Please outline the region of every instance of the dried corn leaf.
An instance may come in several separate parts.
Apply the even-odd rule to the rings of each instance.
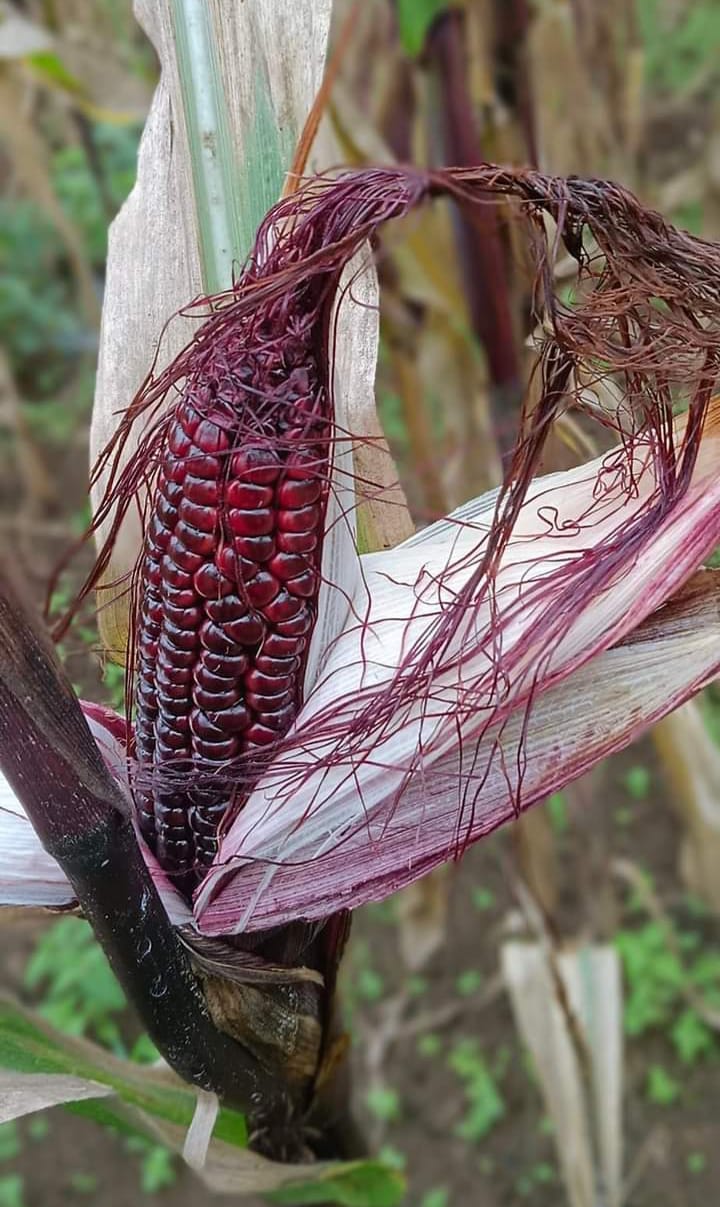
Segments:
[[[691,701],[661,722],[651,732],[673,795],[673,803],[682,820],[684,831],[681,852],[681,870],[688,888],[716,911],[720,913],[720,752],[706,729],[697,703]]]
[[[93,461],[115,431],[118,413],[126,408],[154,362],[164,367],[190,339],[194,328],[191,321],[171,318],[203,291],[200,236],[191,154],[178,66],[175,20],[197,14],[197,5],[174,0],[136,0],[136,13],[157,51],[162,71],[141,142],[136,185],[111,228],[95,402],[91,435],[91,454]],[[279,195],[300,132],[322,78],[332,0],[281,5],[268,0],[238,6],[234,0],[208,0],[199,16],[214,48],[214,81],[224,98],[224,115],[228,138],[223,171],[234,181],[238,244],[229,249],[228,263],[244,261],[257,223]],[[101,628],[105,646],[122,661],[127,631],[126,605],[122,598],[112,605],[101,594]],[[123,576],[134,563],[141,541],[139,519],[134,515],[121,532],[107,582]],[[95,502],[105,487],[105,478],[96,484]]]
[[[541,944],[505,943],[501,953],[503,972],[520,1035],[532,1054],[546,1106],[552,1120],[562,1173],[572,1207],[595,1207],[599,1201],[615,1207],[620,1203],[622,1147],[621,1106],[622,1082],[622,1001],[618,954],[610,947],[588,947],[553,959]],[[560,998],[556,976],[561,981],[565,1004]]]
[[[113,1092],[110,1088],[90,1080],[66,1074],[19,1073],[0,1070],[0,1124],[19,1118],[37,1111],[68,1103],[107,1096]]]

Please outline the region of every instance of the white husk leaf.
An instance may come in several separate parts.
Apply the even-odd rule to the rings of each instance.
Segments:
[[[697,603],[690,589],[619,645],[595,657],[560,684],[536,696],[528,717],[524,708],[516,709],[503,727],[494,726],[483,736],[477,759],[471,750],[453,750],[413,778],[399,798],[395,797],[401,770],[414,755],[414,734],[400,734],[392,758],[365,760],[352,772],[346,765],[325,776],[311,768],[306,782],[294,783],[286,766],[268,774],[268,784],[259,786],[231,830],[221,850],[221,861],[235,856],[242,873],[218,887],[228,863],[211,872],[195,904],[202,931],[213,933],[273,925],[294,914],[317,918],[342,905],[351,907],[386,896],[456,853],[460,823],[465,841],[472,841],[512,818],[519,797],[525,807],[583,774],[599,759],[620,748],[708,681],[720,666],[720,620],[715,579],[700,575],[692,581],[709,592]],[[288,783],[292,786],[292,801],[282,799]]]
[[[618,1207],[621,1191],[622,1134],[621,1111],[622,1087],[622,999],[619,960],[614,948],[597,946],[559,955],[555,965],[590,1060],[590,1083],[589,1087],[566,1014],[560,1003],[546,952],[540,944],[506,943],[501,950],[502,969],[519,1031],[533,1058],[550,1119],[571,1207],[595,1207],[598,1202]]]
[[[220,1107],[219,1100],[215,1093],[198,1089],[195,1111],[183,1145],[183,1158],[188,1165],[197,1171],[202,1170],[206,1162],[213,1131]]]

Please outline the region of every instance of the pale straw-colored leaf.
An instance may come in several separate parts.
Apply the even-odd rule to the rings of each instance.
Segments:
[[[95,459],[116,430],[118,414],[126,408],[153,364],[162,369],[192,337],[193,322],[172,317],[210,286],[202,277],[201,206],[196,205],[196,186],[203,169],[191,152],[178,67],[176,26],[189,16],[198,18],[212,48],[209,108],[223,123],[207,133],[223,156],[221,183],[234,191],[224,199],[225,210],[235,215],[229,229],[239,242],[224,249],[225,287],[231,284],[232,263],[243,264],[260,218],[279,195],[299,135],[322,78],[332,0],[299,0],[291,5],[262,0],[240,5],[233,0],[211,0],[200,6],[173,0],[136,0],[136,13],[157,50],[162,72],[139,149],[137,183],[111,228],[95,402],[91,433],[91,458]],[[118,591],[102,592],[101,627],[105,645],[122,661],[127,634],[127,599],[108,605]],[[141,546],[140,518],[133,512],[124,525],[105,581],[112,582],[131,569]],[[204,110],[196,105],[190,124],[202,143]],[[105,479],[98,483],[93,497],[96,504],[105,486]],[[311,159],[310,170],[320,166]]]
[[[0,1124],[13,1120],[38,1111],[65,1104],[89,1099],[106,1097],[113,1092],[109,1087],[87,1079],[65,1074],[18,1073],[0,1069]]]
[[[687,887],[714,910],[720,913],[720,751],[707,730],[698,703],[690,702],[655,727],[652,736],[672,793],[672,802],[682,822],[681,870]]]
[[[622,995],[619,958],[613,947],[592,946],[553,957],[542,944],[511,942],[503,945],[500,958],[518,1029],[533,1058],[547,1110],[553,1124],[553,1134],[571,1207],[619,1206],[622,1168]]]
[[[12,60],[47,51],[53,48],[53,38],[42,26],[32,21],[17,10],[15,6],[4,1],[0,6],[0,60],[8,59]]]

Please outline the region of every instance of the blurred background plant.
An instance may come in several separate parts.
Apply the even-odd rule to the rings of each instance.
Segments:
[[[549,801],[518,825],[395,901],[360,913],[343,981],[357,1043],[358,1081],[368,1128],[387,1161],[408,1167],[413,1204],[448,1207],[468,1203],[594,1206],[601,1185],[610,1204],[660,1207],[713,1202],[720,1184],[720,920],[720,693],[716,688],[660,725],[654,736]],[[536,164],[546,171],[615,177],[692,232],[720,239],[720,10],[714,0],[375,0],[361,5],[326,112],[346,162],[470,162],[480,158]],[[39,600],[58,554],[86,523],[87,442],[108,224],[132,185],[138,140],[156,73],[154,58],[132,17],[130,0],[31,0],[0,6],[0,527],[10,533]],[[445,207],[412,218],[378,248],[383,298],[378,403],[414,519],[420,525],[498,482],[531,361],[528,294],[531,276],[502,207],[474,227]],[[83,1133],[69,1111],[0,1129],[0,1205],[79,1203],[99,1194],[109,1206],[159,1192],[176,1204],[195,1202],[196,1187],[163,1148],[125,1139],[138,1158],[129,1166],[117,1141]],[[55,922],[32,920],[4,935],[5,975],[53,1024],[141,1060],[154,1058],[85,923],[68,917]],[[80,693],[119,705],[123,669],[100,665],[93,615],[85,613],[61,651]],[[583,427],[569,417],[559,424],[545,469],[562,468],[596,451]],[[593,992],[594,1023],[579,985],[584,975]],[[557,1085],[580,1109],[563,1116]],[[337,29],[352,4],[336,0]],[[538,1054],[557,1053],[550,1075]],[[612,1085],[600,1085],[602,1057]]]

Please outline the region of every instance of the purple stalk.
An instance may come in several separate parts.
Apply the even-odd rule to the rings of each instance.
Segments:
[[[23,604],[4,562],[0,569],[0,764],[45,847],[62,868],[117,977],[158,1049],[179,1076],[257,1118],[259,1100],[265,1119],[288,1109],[288,1088],[267,1073],[252,1054],[214,1026],[187,955],[163,908],[140,851],[125,799],[104,766],[71,687],[50,644]]]
[[[505,462],[514,447],[517,416],[523,393],[510,301],[507,267],[496,206],[489,204],[471,214],[465,209],[456,211],[455,228],[472,326],[486,354],[491,385],[490,402],[494,430],[500,452]],[[435,20],[428,31],[425,50],[437,76],[441,101],[441,136],[445,163],[462,167],[479,166],[486,158],[477,132],[467,75],[464,13],[450,8]]]

